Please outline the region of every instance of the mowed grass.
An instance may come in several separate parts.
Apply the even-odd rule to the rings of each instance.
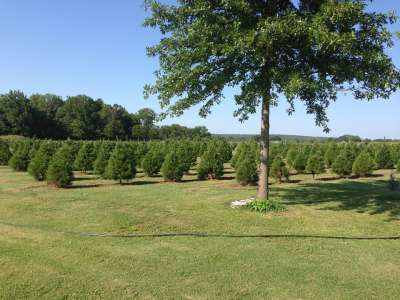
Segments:
[[[251,197],[255,192],[255,187],[242,187],[236,183],[232,170],[228,169],[224,179],[212,181],[197,181],[193,175],[186,176],[183,183],[164,183],[160,177],[148,178],[141,175],[130,184],[121,186],[111,181],[98,180],[92,175],[77,174],[72,188],[61,190],[36,182],[25,173],[12,172],[8,167],[0,167],[0,299],[122,299],[396,299],[400,299],[400,240],[317,239],[310,237],[316,235],[331,237],[388,237],[400,235],[400,192],[392,192],[387,187],[389,171],[378,171],[374,177],[364,179],[338,180],[327,174],[320,180],[312,180],[310,176],[292,176],[294,183],[271,186],[273,196],[286,204],[287,212],[266,215],[228,207],[231,201]],[[216,237],[191,237],[183,236],[128,238],[88,236],[81,233],[118,234],[190,233],[208,233],[222,236]],[[256,238],[245,235],[304,235],[309,237]],[[244,235],[233,238],[225,235]]]

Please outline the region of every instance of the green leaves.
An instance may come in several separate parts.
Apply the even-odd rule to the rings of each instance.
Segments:
[[[392,36],[385,26],[397,20],[392,13],[384,14],[367,11],[367,1],[302,1],[298,4],[293,1],[272,1],[218,0],[179,1],[175,6],[160,4],[159,0],[146,1],[151,16],[145,21],[145,26],[158,27],[165,37],[156,45],[149,48],[148,55],[159,58],[160,70],[156,72],[156,82],[145,89],[145,96],[156,95],[164,111],[164,115],[180,116],[186,109],[200,104],[199,115],[206,118],[213,106],[222,102],[225,87],[236,87],[235,103],[237,107],[234,113],[242,121],[255,112],[266,92],[273,94],[271,104],[275,104],[278,95],[284,95],[291,106],[288,112],[293,113],[295,100],[299,99],[305,104],[308,113],[315,115],[316,124],[328,131],[326,109],[332,101],[336,100],[338,91],[345,88],[353,92],[354,98],[361,99],[388,98],[400,85],[400,72],[383,50],[393,45]]]

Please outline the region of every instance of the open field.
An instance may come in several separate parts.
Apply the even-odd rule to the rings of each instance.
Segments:
[[[375,177],[357,180],[330,180],[329,175],[324,175],[327,180],[313,181],[310,176],[291,178],[295,183],[272,186],[272,195],[286,203],[288,210],[282,213],[266,215],[228,208],[230,201],[254,195],[255,187],[242,187],[235,182],[233,172],[229,170],[222,181],[197,181],[194,176],[186,176],[183,183],[164,183],[160,177],[148,178],[141,175],[132,184],[120,186],[111,181],[96,180],[90,175],[78,174],[72,188],[61,190],[36,182],[28,174],[14,172],[5,166],[0,168],[0,299],[30,298],[51,299],[113,299],[124,298],[159,299],[398,299],[400,295],[400,240],[383,239],[370,240],[298,237],[262,238],[245,235],[322,235],[328,237],[383,237],[400,236],[400,192],[392,192],[387,187],[388,171],[378,171]],[[136,234],[181,233],[208,233],[222,236],[206,237],[175,236],[132,238],[88,236],[83,233]],[[226,235],[244,235],[230,238]]]

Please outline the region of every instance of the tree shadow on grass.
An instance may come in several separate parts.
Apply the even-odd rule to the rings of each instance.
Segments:
[[[99,178],[95,177],[74,177],[74,181],[82,181],[95,180]]]
[[[80,184],[75,184],[77,185],[72,185],[66,188],[69,189],[76,189],[93,188],[100,187],[103,185],[97,184],[86,184],[88,185]]]
[[[141,180],[143,181],[138,181],[124,182],[121,184],[117,183],[117,185],[128,186],[139,186],[144,185],[159,184],[163,182],[164,181],[147,181]]]
[[[400,220],[400,191],[391,191],[388,187],[387,181],[379,180],[366,182],[346,181],[331,183],[308,183],[300,184],[296,187],[288,188],[277,188],[276,190],[283,199],[285,204],[290,205],[314,205],[327,204],[318,209],[325,210],[332,210],[336,211],[347,210],[354,210],[360,213],[378,214],[387,213],[390,215],[389,221]]]

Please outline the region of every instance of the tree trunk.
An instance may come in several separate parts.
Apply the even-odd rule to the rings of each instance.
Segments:
[[[268,163],[269,153],[269,135],[270,103],[270,96],[269,92],[264,96],[262,105],[261,116],[261,128],[260,151],[260,170],[258,188],[257,198],[263,199],[264,200],[268,200],[269,196],[269,189],[268,185],[269,175],[269,167]]]

